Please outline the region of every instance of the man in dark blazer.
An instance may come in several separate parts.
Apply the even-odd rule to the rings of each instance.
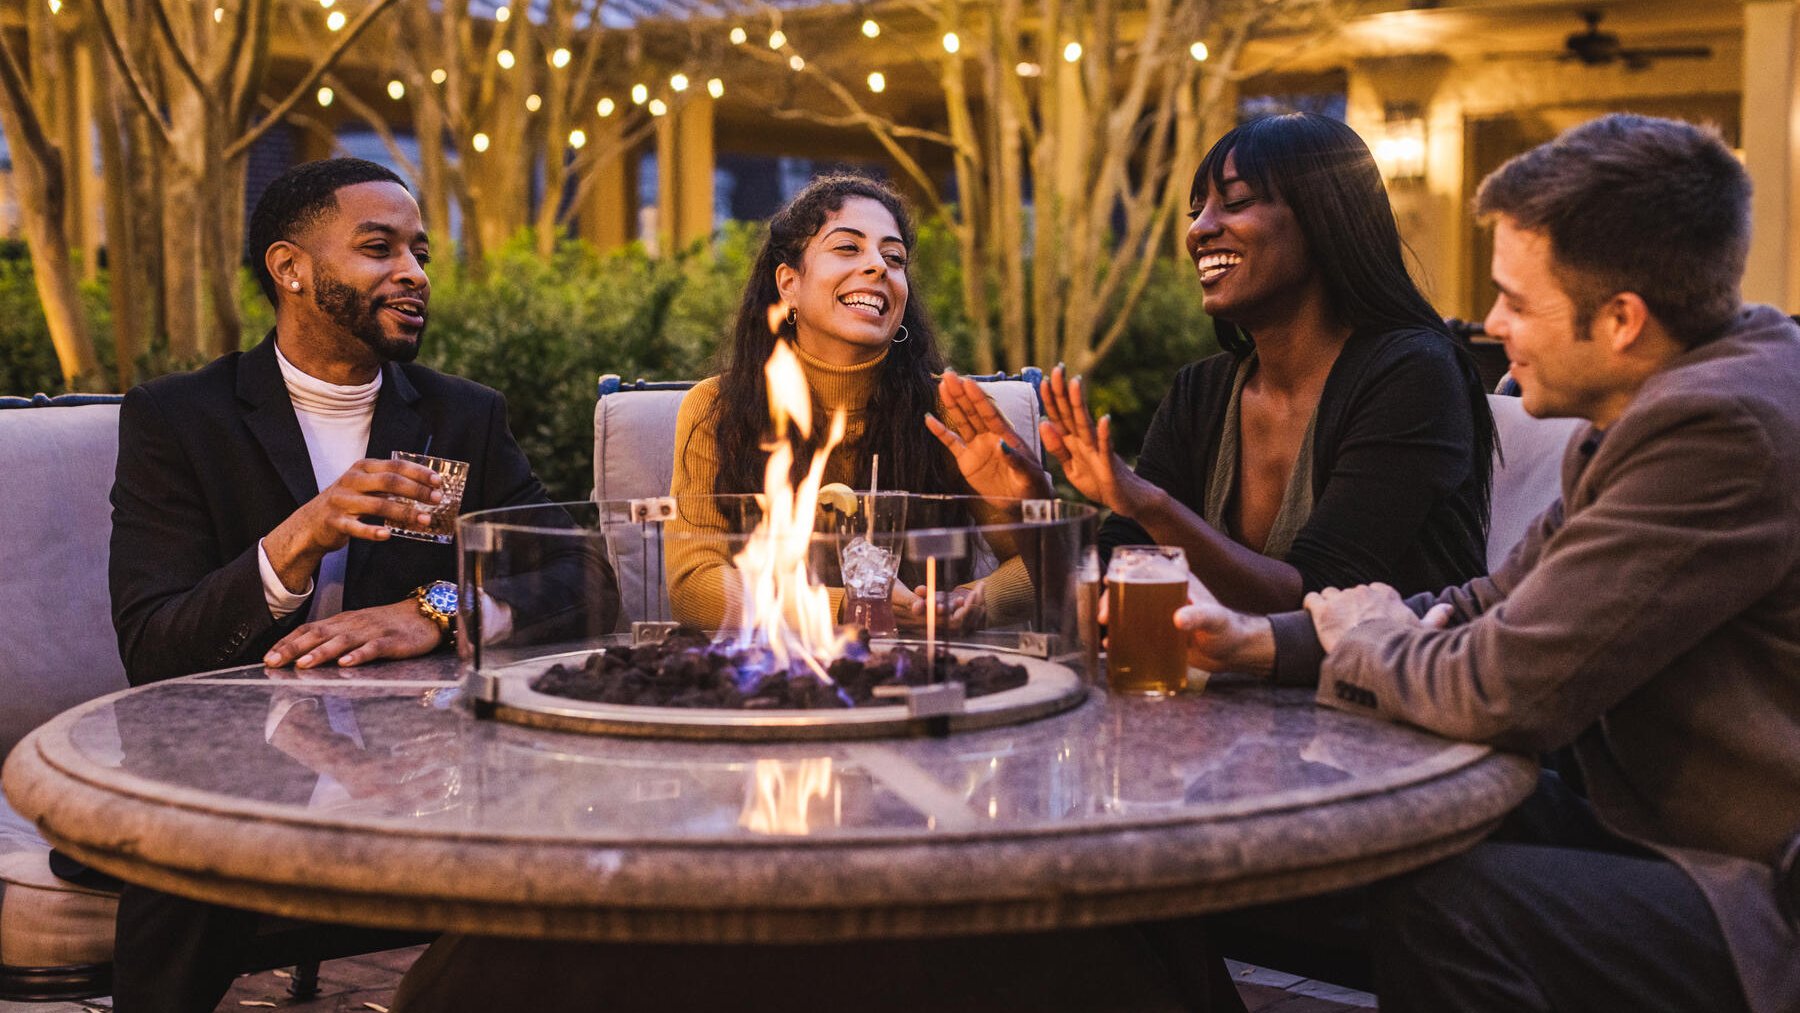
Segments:
[[[161,377],[129,391],[121,409],[110,570],[114,619],[126,671],[133,685],[242,663],[343,667],[426,654],[447,644],[455,623],[456,547],[393,537],[386,524],[417,524],[444,493],[441,477],[422,465],[388,460],[391,451],[421,452],[469,463],[460,512],[549,502],[507,426],[504,400],[495,390],[412,363],[425,331],[429,304],[428,243],[417,205],[397,176],[378,165],[353,158],[300,165],[271,183],[249,222],[253,270],[276,311],[275,331],[250,352],[228,354],[197,372]],[[127,886],[120,901],[114,989],[121,1010],[211,1008],[228,987],[254,916]],[[605,560],[580,560],[568,580],[540,582],[586,617],[587,633],[610,632],[617,598]],[[511,622],[510,603],[482,603]],[[265,734],[260,722],[254,729],[220,729],[220,734]]]
[[[1403,721],[1452,737],[1535,754],[1570,747],[1578,768],[1555,775],[1490,839],[1464,855],[1378,887],[1371,921],[1383,1011],[1692,1010],[1791,1013],[1800,1009],[1800,938],[1779,912],[1776,869],[1793,876],[1791,837],[1800,818],[1800,327],[1777,309],[1739,304],[1748,243],[1750,180],[1717,135],[1676,121],[1609,115],[1511,160],[1481,184],[1477,209],[1496,226],[1493,274],[1500,294],[1485,327],[1504,343],[1528,413],[1587,419],[1563,457],[1563,494],[1491,576],[1405,601],[1383,584],[1309,595],[1304,612],[1260,618],[1226,610],[1202,591],[1177,616],[1200,666],[1317,681],[1320,704]]]

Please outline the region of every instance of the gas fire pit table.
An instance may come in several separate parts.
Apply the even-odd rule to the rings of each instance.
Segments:
[[[1091,693],[1075,708],[1033,721],[931,737],[812,742],[691,741],[580,734],[476,718],[461,704],[456,659],[443,655],[343,673],[232,669],[124,691],[71,710],[31,734],[7,759],[3,786],[13,805],[70,856],[124,879],[194,898],[307,919],[527,938],[625,942],[794,943],[965,935],[1073,928],[1186,915],[1306,895],[1374,880],[1469,848],[1534,786],[1534,761],[1315,706],[1308,692],[1217,676],[1204,691],[1156,701]]]

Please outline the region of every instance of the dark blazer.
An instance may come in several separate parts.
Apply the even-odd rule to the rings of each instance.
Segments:
[[[273,335],[250,351],[226,355],[198,371],[161,377],[130,390],[121,407],[109,573],[114,623],[128,679],[134,684],[255,661],[304,619],[305,607],[277,622],[265,603],[257,556],[258,541],[318,492],[308,452],[274,354]],[[393,450],[422,451],[471,463],[461,512],[549,501],[507,426],[504,398],[491,388],[414,364],[387,363],[372,422],[367,457],[386,459]],[[455,546],[400,539],[380,542],[351,540],[343,607],[349,610],[394,603],[428,581],[458,579]]]
[[[1664,853],[1692,878],[1714,909],[1753,1012],[1800,1011],[1800,939],[1778,914],[1772,868],[1800,813],[1800,396],[1800,328],[1772,307],[1749,307],[1725,336],[1687,352],[1645,382],[1620,418],[1602,435],[1591,428],[1567,450],[1562,495],[1492,576],[1408,601],[1418,613],[1441,601],[1455,608],[1451,628],[1440,632],[1389,620],[1367,620],[1345,633],[1320,671],[1319,703],[1412,723],[1443,735],[1533,753],[1573,744],[1595,810],[1609,828]]]

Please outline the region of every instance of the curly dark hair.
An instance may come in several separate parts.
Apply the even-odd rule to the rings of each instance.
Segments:
[[[770,332],[768,308],[782,300],[776,284],[776,265],[800,269],[805,245],[851,197],[877,201],[893,215],[906,250],[912,251],[917,235],[901,197],[883,183],[859,175],[843,174],[817,177],[768,221],[768,234],[756,257],[735,320],[729,358],[720,376],[720,390],[705,421],[715,431],[720,465],[713,490],[722,495],[759,492],[768,455],[762,446],[771,436],[763,368],[778,338],[795,338],[794,326],[783,321],[778,332]],[[867,410],[868,427],[857,449],[855,485],[867,486],[872,455],[880,454],[883,488],[926,493],[964,493],[968,491],[949,453],[924,429],[923,416],[937,407],[935,375],[946,367],[921,295],[914,286],[903,310],[902,323],[910,338],[891,346]],[[790,431],[795,451],[794,481],[801,479],[815,449],[823,444],[826,427],[817,425],[810,440]]]
[[[1232,155],[1236,173],[1259,193],[1275,197],[1291,209],[1337,321],[1361,334],[1416,327],[1433,333],[1453,348],[1462,374],[1474,424],[1474,460],[1485,520],[1496,439],[1495,423],[1477,367],[1465,342],[1457,338],[1418,288],[1405,265],[1402,239],[1376,163],[1365,142],[1349,127],[1336,119],[1312,113],[1294,113],[1253,119],[1224,134],[1207,153],[1193,177],[1189,202],[1203,201],[1210,187],[1223,189],[1225,160]],[[1254,349],[1253,337],[1225,321],[1217,321],[1220,346],[1242,358]]]
[[[257,281],[271,305],[275,304],[277,286],[266,265],[267,250],[276,242],[293,240],[303,231],[337,208],[336,192],[344,187],[369,182],[391,182],[406,188],[404,181],[388,168],[367,160],[347,157],[311,161],[292,167],[270,183],[259,198],[250,218],[248,229],[247,259]]]

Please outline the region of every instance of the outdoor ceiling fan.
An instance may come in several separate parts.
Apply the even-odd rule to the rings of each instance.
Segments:
[[[1646,69],[1652,61],[1666,59],[1703,59],[1712,57],[1712,50],[1708,46],[1625,47],[1616,34],[1599,30],[1604,13],[1595,9],[1581,13],[1588,30],[1569,35],[1566,39],[1563,52],[1555,55],[1558,60],[1578,62],[1585,66],[1596,67],[1622,63],[1628,70]]]

